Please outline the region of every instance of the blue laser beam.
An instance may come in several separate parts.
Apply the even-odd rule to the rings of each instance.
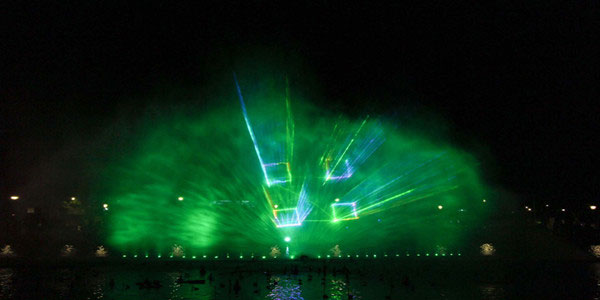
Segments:
[[[256,152],[258,158],[263,172],[264,174],[267,186],[271,186],[264,163],[260,153],[260,152],[255,135],[250,123],[245,104],[237,78],[234,71],[233,75],[238,95],[241,105],[245,122],[246,124]]]

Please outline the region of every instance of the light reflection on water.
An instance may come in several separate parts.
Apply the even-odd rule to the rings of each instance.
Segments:
[[[13,273],[12,269],[6,268],[0,268],[0,299],[11,299],[13,296],[13,290],[14,292],[13,283]]]
[[[293,300],[303,300],[305,299],[301,296],[302,292],[300,281],[296,280],[287,279],[283,279],[283,280],[279,277],[271,277],[269,287],[271,290],[267,295],[267,299],[278,300],[282,300],[286,299]]]
[[[547,298],[561,298],[566,295],[581,299],[600,299],[600,264],[581,264],[575,267],[567,263],[562,265],[532,266],[525,270],[526,277],[513,277],[523,273],[507,266],[488,282],[478,274],[470,274],[418,267],[408,270],[403,266],[393,266],[394,272],[381,271],[344,273],[307,271],[294,275],[289,273],[247,272],[229,270],[207,271],[196,268],[178,268],[174,270],[146,269],[141,270],[100,268],[96,269],[73,268],[47,269],[20,269],[0,268],[0,299],[109,299],[148,300],[169,299],[173,300],[194,299],[216,300],[237,299],[297,300],[312,299],[421,299],[503,299],[535,295]],[[561,278],[568,270],[581,266],[579,270],[568,275],[569,279]],[[587,279],[577,278],[574,274],[587,274]],[[157,285],[144,285],[143,281]],[[582,287],[588,290],[580,291]]]
[[[504,287],[501,286],[497,284],[484,284],[480,286],[481,296],[484,299],[492,300],[501,299],[506,299],[506,293]]]

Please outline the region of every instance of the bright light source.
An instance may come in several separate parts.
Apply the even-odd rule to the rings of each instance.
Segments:
[[[443,207],[442,205],[438,205],[438,209],[440,210],[444,208]]]
[[[482,202],[485,203],[486,203],[486,199],[483,199]]]
[[[563,209],[560,210],[563,212],[565,212],[567,210],[563,208]]]
[[[108,210],[109,205],[105,203],[104,205],[103,203],[103,206],[104,210]]]
[[[339,202],[340,200],[341,199],[337,198],[336,197],[335,202]]]
[[[74,201],[76,200],[76,197],[71,197],[71,200]]]
[[[289,237],[285,237],[284,240],[286,242],[290,242],[291,240],[291,238]]]
[[[545,207],[549,207],[548,203],[547,205],[546,203]]]
[[[279,205],[274,205],[274,209],[275,207],[277,210],[278,206]]]
[[[337,222],[341,220],[345,221],[350,220],[355,220],[359,218],[358,215],[356,208],[356,202],[345,203],[341,203],[337,202],[332,204],[331,205],[333,213],[333,222]],[[337,214],[342,216],[342,218],[337,218]]]
[[[13,200],[18,200],[19,198],[19,196],[11,196],[10,199]]]
[[[595,205],[591,205],[590,208],[592,210],[596,210],[597,207]]]
[[[280,228],[284,227],[301,226],[302,224],[299,213],[297,207],[293,208],[279,209],[274,209],[273,212],[275,220],[276,227]]]
[[[178,197],[178,201],[183,201],[184,199],[184,197],[180,197],[182,196]]]
[[[494,254],[495,252],[496,251],[494,246],[490,243],[485,243],[480,246],[480,253],[485,256],[490,256]]]

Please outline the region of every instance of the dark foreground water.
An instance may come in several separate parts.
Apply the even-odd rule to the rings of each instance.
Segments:
[[[77,266],[61,264],[39,266],[23,265],[0,269],[0,299],[126,299],[130,300],[177,299],[352,299],[600,299],[600,264],[587,262],[514,262],[483,260],[474,261],[466,259],[458,260],[424,260],[420,261],[400,260],[318,261],[242,262],[142,263],[129,261]]]

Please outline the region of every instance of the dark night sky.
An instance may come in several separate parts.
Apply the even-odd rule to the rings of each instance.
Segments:
[[[332,101],[326,107],[352,113],[368,111],[383,113],[421,110],[430,111],[448,121],[452,141],[480,156],[487,179],[525,196],[554,203],[583,204],[600,201],[598,101],[600,5],[591,1],[575,1],[568,5],[550,1],[491,2],[485,5],[475,2],[458,5],[451,1],[437,1],[433,4],[404,4],[372,6],[316,4],[304,7],[272,7],[228,5],[190,8],[171,4],[148,6],[85,4],[74,2],[60,6],[12,5],[3,19],[0,135],[2,197],[28,186],[46,160],[55,159],[71,141],[94,137],[114,118],[122,106],[146,106],[145,97],[163,86],[196,87],[210,81],[215,71],[230,75],[233,61],[251,49],[262,49],[300,60],[318,83],[321,95]],[[73,149],[66,157],[84,155]]]

